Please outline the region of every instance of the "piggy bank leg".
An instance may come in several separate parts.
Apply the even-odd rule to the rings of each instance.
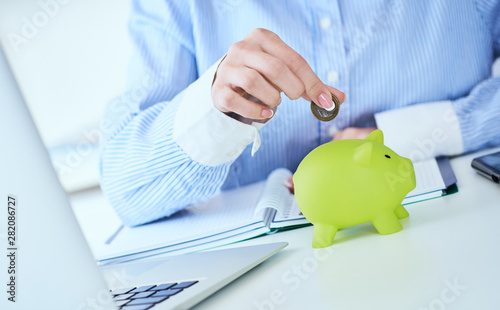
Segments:
[[[399,231],[403,228],[402,227],[395,213],[396,212],[386,212],[379,215],[373,220],[372,219],[372,223],[380,234],[383,235],[391,234]]]
[[[409,216],[409,214],[405,208],[401,205],[400,205],[395,209],[395,213],[398,219],[400,219],[405,218]]]
[[[337,231],[337,229],[335,226],[327,224],[317,223],[319,224],[314,224],[313,241],[313,245],[312,243],[313,248],[323,248],[332,245]]]

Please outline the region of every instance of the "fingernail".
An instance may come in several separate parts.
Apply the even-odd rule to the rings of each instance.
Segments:
[[[289,188],[292,188],[294,186],[293,183],[293,178],[291,177],[287,179],[284,183],[285,186]]]
[[[320,105],[328,111],[330,111],[334,109],[334,104],[330,96],[324,93],[322,93],[319,97],[319,101]]]
[[[273,115],[274,114],[272,110],[268,109],[263,109],[261,113],[261,116],[264,118],[271,118]]]

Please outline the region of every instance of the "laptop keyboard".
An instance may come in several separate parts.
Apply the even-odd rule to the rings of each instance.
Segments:
[[[144,310],[149,309],[173,296],[198,283],[198,281],[186,281],[188,282],[171,283],[156,285],[151,285],[112,290],[112,295],[113,293],[115,303],[120,309],[129,310]]]

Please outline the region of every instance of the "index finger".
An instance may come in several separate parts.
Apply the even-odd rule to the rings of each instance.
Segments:
[[[329,109],[333,106],[333,102],[331,99],[331,94],[335,95],[341,103],[345,101],[345,94],[335,88],[324,84],[317,76],[303,57],[281,40],[279,36],[268,30],[262,29],[261,31],[262,35],[259,35],[259,42],[263,51],[283,61],[287,66],[299,79],[304,85],[304,92],[303,97],[306,96],[316,103],[318,103],[324,108]]]

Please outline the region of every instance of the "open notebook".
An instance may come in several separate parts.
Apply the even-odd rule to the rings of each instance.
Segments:
[[[208,201],[191,206],[164,220],[133,228],[121,227],[107,242],[94,249],[98,262],[104,264],[124,262],[159,254],[179,254],[207,249],[240,241],[277,230],[294,228],[309,224],[300,211],[294,197],[283,184],[293,174],[286,169],[280,168],[271,173],[266,181],[238,188],[220,193]],[[457,182],[447,159],[440,159],[441,165],[434,159],[414,163],[417,187],[404,199],[403,204],[411,203],[436,197],[443,195],[447,187]]]

